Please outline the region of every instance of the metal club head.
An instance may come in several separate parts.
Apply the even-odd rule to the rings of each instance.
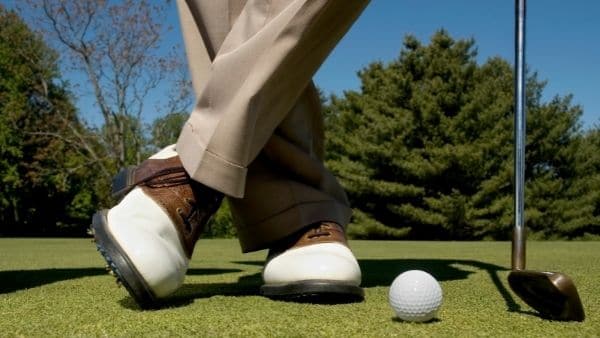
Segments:
[[[543,272],[523,270],[512,270],[508,277],[508,281],[511,288],[522,300],[541,314],[541,316],[549,319],[567,321],[583,321],[585,317],[584,309],[575,285],[571,279],[567,275],[557,272]]]

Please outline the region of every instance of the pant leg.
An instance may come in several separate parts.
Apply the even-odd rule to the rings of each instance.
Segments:
[[[269,247],[270,244],[311,224],[322,221],[332,221],[345,226],[350,221],[351,211],[345,192],[335,177],[324,167],[320,153],[323,138],[322,120],[319,97],[312,85],[305,90],[284,120],[278,127],[257,158],[249,165],[246,186],[246,193],[244,199],[228,198],[237,228],[238,235],[243,251],[251,251]]]
[[[270,105],[251,103],[235,115],[227,105],[218,111],[207,93],[216,73],[219,56],[230,57],[237,49],[231,46],[237,43],[244,44],[260,35],[261,30],[268,26],[269,16],[282,17],[281,11],[290,10],[289,5],[298,1],[251,1],[242,9],[244,0],[218,2],[207,0],[177,1],[194,86],[200,100],[176,147],[184,162],[199,163],[196,172],[209,169],[226,171],[232,164],[244,170],[233,170],[244,177],[230,182],[243,186],[235,188],[244,198],[229,198],[243,251],[265,248],[271,243],[311,223],[326,220],[347,224],[350,214],[346,195],[334,177],[322,164],[323,131],[319,97],[310,79],[314,68],[297,75],[297,66],[290,70],[283,84],[294,88],[283,92],[292,105],[283,113],[276,114],[272,112],[285,104],[276,104],[280,95],[274,95],[259,85],[253,85],[255,98],[260,96],[272,101]],[[308,11],[321,19],[304,20],[294,19],[307,6],[305,1],[300,1],[287,23],[287,27],[294,39],[281,37],[286,28],[282,27],[269,44],[284,44],[285,40],[307,43],[301,36],[307,34],[314,38],[315,30],[322,34],[333,31],[338,33],[333,42],[328,39],[330,50],[353,20],[343,22],[344,29],[323,28],[329,17],[343,15],[346,11],[336,12],[333,8],[319,7],[320,11]],[[235,142],[234,137],[251,145],[244,150],[229,153],[245,154],[234,162],[227,161],[224,168],[218,166],[219,161],[203,158],[214,146],[218,149],[228,141]],[[285,77],[282,70],[269,63],[253,67],[251,62],[264,63],[264,50],[252,55],[238,55],[245,68],[240,70],[240,78],[255,78],[251,71],[270,71],[274,77]],[[203,147],[196,134],[202,131],[214,134],[227,128],[229,122],[239,127],[228,132],[229,140],[211,137]],[[304,30],[290,27],[291,23],[298,25],[296,21],[312,23],[318,27],[296,36],[294,32]],[[232,192],[215,186],[208,174],[193,177],[203,183],[235,196]],[[260,4],[258,14],[265,21],[256,27],[256,18],[243,18]],[[241,84],[241,93],[228,92],[232,100],[247,95],[248,88]],[[240,39],[235,27],[243,27],[246,34]],[[270,110],[262,113],[272,118],[261,117],[258,108]],[[234,119],[249,123],[250,116],[254,122],[244,126]],[[322,48],[321,43],[314,41],[310,46]],[[220,120],[210,128],[210,118]],[[300,77],[309,77],[303,88]],[[361,12],[354,6],[353,18]],[[306,62],[294,59],[294,66]],[[259,134],[261,142],[250,136]],[[208,169],[202,162],[213,163]],[[274,58],[285,63],[285,57]],[[300,91],[295,95],[289,94],[292,90]],[[312,53],[304,50],[302,57]],[[268,78],[263,83],[273,85]],[[243,61],[244,57],[258,60]]]
[[[177,0],[177,5],[181,29],[183,34],[187,57],[195,93],[200,98],[203,88],[206,84],[212,62],[235,21],[248,0]]]
[[[233,197],[244,197],[247,166],[253,161],[288,113],[323,61],[367,4],[368,0],[249,0],[235,21],[212,62],[205,86],[190,118],[182,130],[177,148],[185,168],[195,180]]]

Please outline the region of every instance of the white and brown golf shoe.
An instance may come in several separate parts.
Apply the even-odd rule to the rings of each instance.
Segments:
[[[195,244],[204,226],[220,205],[224,195],[190,179],[185,171],[173,146],[169,146],[136,167],[130,167],[121,171],[113,182],[113,193],[124,197],[117,205],[109,210],[101,210],[93,216],[92,228],[98,250],[104,258],[113,274],[142,308],[150,308],[159,304],[159,300],[171,294],[182,285]]]
[[[357,261],[347,244],[344,231],[340,225],[330,222],[322,222],[311,226],[283,240],[270,250],[263,272],[264,284],[261,288],[261,293],[270,298],[303,302],[328,303],[356,302],[364,300],[364,290],[360,287],[361,279],[361,271]]]

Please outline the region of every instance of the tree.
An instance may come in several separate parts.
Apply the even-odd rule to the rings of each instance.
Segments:
[[[546,212],[541,214],[540,223],[545,221],[549,217],[556,217],[557,221],[552,223],[555,227],[544,229],[545,238],[567,238],[600,239],[600,152],[600,129],[597,127],[573,138],[567,151],[563,150],[556,155],[564,161],[563,171],[567,170],[573,179],[560,179],[560,185],[554,198],[542,198],[547,205]],[[560,175],[565,176],[564,172]]]
[[[97,199],[96,190],[89,178],[96,172],[83,153],[74,144],[89,136],[88,130],[79,122],[66,85],[61,79],[57,63],[57,54],[47,46],[39,36],[33,33],[16,14],[0,6],[0,173],[3,183],[0,187],[0,233],[22,234],[27,233],[39,234],[56,232],[58,227],[70,227],[86,218]]]
[[[174,92],[163,113],[175,112],[190,101],[190,89],[182,90],[180,84],[186,84],[185,80],[171,77],[172,74],[179,74],[183,64],[178,56],[182,53],[161,52],[160,38],[167,28],[163,24],[166,6],[146,1],[125,0],[117,2],[99,0],[68,1],[54,0],[28,0],[26,9],[48,41],[66,52],[69,69],[87,76],[89,86],[82,87],[79,93],[92,92],[102,119],[102,153],[89,154],[101,167],[106,180],[110,179],[117,168],[143,160],[147,142],[144,138],[142,114],[148,104],[149,96],[159,85],[169,87],[167,83],[176,84],[170,87]]]
[[[151,130],[152,144],[160,149],[176,142],[185,122],[187,121],[189,114],[181,112],[179,113],[174,112],[166,115],[163,117],[158,118],[153,121]]]
[[[386,65],[376,61],[358,73],[362,83],[360,91],[347,91],[342,98],[333,96],[326,110],[327,136],[327,165],[340,177],[356,210],[354,223],[349,228],[350,234],[357,237],[388,237],[423,239],[508,239],[512,225],[512,198],[513,90],[512,69],[509,63],[499,58],[492,58],[481,65],[477,65],[474,40],[454,40],[443,29],[433,36],[429,45],[424,45],[411,36],[406,37],[400,57]],[[597,210],[578,215],[576,210],[588,210],[591,191],[578,178],[579,162],[575,157],[579,150],[581,134],[578,122],[581,112],[580,107],[571,105],[569,97],[557,97],[548,103],[541,102],[541,94],[545,84],[531,74],[528,80],[527,209],[527,225],[537,237],[546,238],[570,236],[585,229],[598,233]]]

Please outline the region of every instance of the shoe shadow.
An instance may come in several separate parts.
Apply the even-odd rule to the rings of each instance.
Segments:
[[[57,282],[91,276],[103,275],[107,273],[105,269],[101,268],[77,268],[75,269],[61,268],[55,269],[22,270],[4,271],[0,271],[0,294],[9,293],[17,291],[41,286]]]
[[[157,306],[149,311],[168,308],[174,308],[186,306],[192,303],[197,299],[209,298],[216,296],[228,296],[232,297],[251,296],[258,296],[260,286],[262,282],[261,272],[240,277],[237,282],[227,283],[186,283],[179,288],[176,293],[166,299],[162,300]],[[142,311],[133,298],[128,296],[119,301],[122,306],[131,310]],[[191,269],[188,273],[200,275],[200,269]],[[243,270],[233,269],[229,272],[239,272]]]
[[[473,269],[461,269],[461,266],[469,266],[478,269],[490,272],[505,271],[507,268],[477,261],[467,260],[433,259],[362,259],[358,261],[362,271],[363,279],[362,287],[389,286],[397,275],[405,271],[412,270],[422,270],[427,272],[434,276],[438,281],[463,280],[475,272]]]
[[[236,269],[224,269],[210,268],[202,269],[194,268],[192,269],[188,269],[187,274],[188,275],[214,275],[230,273],[242,272],[244,270]]]
[[[471,260],[445,259],[360,259],[359,263],[363,275],[362,287],[366,288],[377,287],[388,287],[397,275],[404,271],[416,269],[427,271],[440,281],[464,280],[471,274],[479,271],[483,271],[488,274],[492,282],[504,300],[508,311],[537,316],[535,312],[523,311],[520,306],[515,300],[500,278],[499,272],[509,270],[504,267],[479,261]],[[186,306],[193,303],[195,299],[207,298],[215,296],[256,296],[260,295],[259,289],[262,284],[261,273],[256,273],[239,278],[238,282],[226,283],[206,283],[184,284],[177,293],[160,304],[158,309],[162,308]],[[125,307],[139,310],[132,298],[122,299],[121,304]],[[256,261],[237,261],[232,263],[245,265],[260,266],[265,263]],[[191,274],[200,274],[199,271],[192,270]]]
[[[27,270],[0,271],[0,294],[9,293],[17,291],[41,286],[57,282],[93,276],[97,276],[108,275],[104,268],[97,268],[65,268],[49,269]],[[240,272],[243,270],[235,269],[190,269],[189,273],[195,275],[212,275],[236,272]]]
[[[507,271],[505,267],[473,260],[431,259],[363,259],[358,261],[362,269],[363,281],[362,286],[366,288],[381,286],[389,286],[395,277],[401,272],[413,269],[417,269],[427,271],[440,281],[463,280],[479,269],[486,272],[505,301],[508,311],[537,316],[536,312],[522,310],[500,279],[498,272]],[[4,294],[45,285],[57,282],[93,276],[105,275],[106,271],[102,268],[57,268],[53,269],[21,270],[0,271],[0,294]],[[160,307],[175,307],[188,305],[196,299],[218,296],[257,296],[262,282],[260,272],[239,278],[237,282],[227,283],[208,283],[184,284],[177,293],[162,303]],[[188,270],[188,275],[212,275],[243,272],[241,269],[192,269]],[[140,309],[131,297],[127,297],[120,302],[125,308]],[[240,261],[232,263],[255,266],[261,266],[264,262],[252,261]],[[461,266],[471,267],[463,270]]]

